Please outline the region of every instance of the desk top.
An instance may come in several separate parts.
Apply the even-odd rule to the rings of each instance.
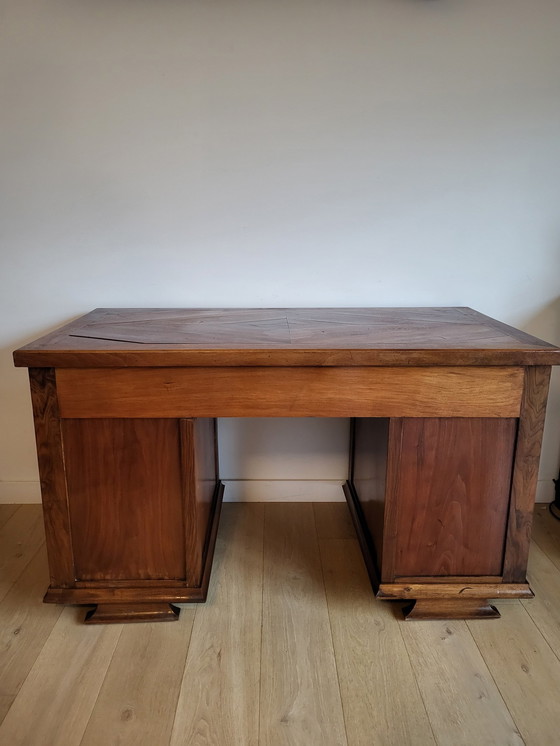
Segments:
[[[252,309],[98,309],[19,349],[14,354],[15,365],[31,367],[229,366],[366,366],[547,365],[560,364],[560,349],[550,344],[466,307],[431,308]]]

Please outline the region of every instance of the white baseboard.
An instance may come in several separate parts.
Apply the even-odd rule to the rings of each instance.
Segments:
[[[548,503],[552,502],[555,498],[555,487],[554,483],[552,479],[546,480],[539,480],[537,486],[536,503]]]
[[[0,504],[26,504],[41,503],[40,485],[39,481],[0,481]]]
[[[223,480],[225,485],[224,502],[341,502],[345,500],[342,488],[343,480]]]
[[[343,502],[342,480],[224,480],[226,487],[224,498],[226,502],[304,502],[308,501],[319,502]],[[32,504],[41,502],[39,481],[0,481],[0,504]],[[554,500],[555,490],[552,479],[538,481],[536,502],[547,503]]]

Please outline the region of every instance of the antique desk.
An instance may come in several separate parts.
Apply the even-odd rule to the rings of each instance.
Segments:
[[[560,349],[467,308],[418,308],[414,309],[283,309],[243,310],[99,309],[14,352],[15,365],[29,367],[50,572],[46,602],[94,605],[85,618],[92,623],[175,619],[179,611],[171,604],[206,600],[223,490],[218,474],[215,422],[217,417],[353,417],[349,473],[344,489],[376,595],[381,599],[408,599],[407,619],[499,617],[489,599],[531,596],[526,569],[550,368],[560,362]]]

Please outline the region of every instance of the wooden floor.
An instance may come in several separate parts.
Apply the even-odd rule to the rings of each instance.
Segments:
[[[205,605],[184,605],[179,622],[166,624],[82,626],[83,609],[41,604],[48,579],[39,506],[0,506],[0,722],[1,746],[164,746],[170,745],[262,746],[417,745],[470,746],[518,744],[541,746],[560,744],[560,523],[551,518],[543,506],[537,507],[530,570],[536,600],[499,602],[502,620],[471,622],[401,622],[398,613],[400,605],[374,601],[345,504],[224,504],[209,598]]]

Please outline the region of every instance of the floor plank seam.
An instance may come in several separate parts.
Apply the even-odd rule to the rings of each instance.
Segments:
[[[348,737],[347,717],[340,679],[339,667],[334,640],[332,619],[331,616],[331,611],[325,582],[322,552],[320,550],[319,541],[317,535],[317,529],[315,519],[315,510],[313,511],[314,519],[314,523],[316,531],[317,550],[319,555],[323,588],[325,595],[325,600],[329,624],[330,639],[332,648],[336,674],[337,676],[337,683],[345,731],[346,741],[346,746],[349,746]]]
[[[524,603],[520,603],[520,605],[524,610],[529,617],[543,639],[555,658],[560,662],[560,656],[552,646],[544,632],[541,629],[537,621],[533,617],[528,607]]]
[[[80,740],[80,746],[83,742],[90,722],[106,679],[122,635],[124,627],[121,623],[121,629],[114,647],[108,664],[100,684],[99,689],[95,698],[81,737]]]
[[[265,535],[266,513],[266,503],[262,512],[263,516],[262,521],[261,569],[261,613],[260,636],[259,674],[258,716],[257,739],[257,746],[260,746],[261,740],[261,713],[262,691],[262,662],[263,658],[262,654],[263,646],[264,620],[264,581],[265,559],[265,543],[264,539]]]
[[[551,555],[541,544],[538,539],[538,537],[533,537],[532,542],[534,542],[537,547],[541,550],[558,570],[560,570],[560,560]],[[559,543],[560,545],[560,538]]]
[[[409,661],[410,669],[416,685],[417,690],[423,705],[426,716],[434,741],[437,746],[446,746],[446,744],[442,744],[437,737],[432,723],[426,703],[413,663],[408,645],[402,631],[402,624],[408,623],[406,622],[394,619],[398,626],[399,632]]]
[[[490,662],[487,661],[471,630],[469,621],[465,620],[465,625],[473,641],[475,646],[478,651],[502,701],[514,724],[520,739],[526,746],[526,741],[522,735],[521,730],[516,720],[507,703],[501,688],[496,680],[491,668]],[[522,607],[521,602],[517,599],[516,604]],[[492,623],[491,619],[490,622],[486,621],[485,623]]]

